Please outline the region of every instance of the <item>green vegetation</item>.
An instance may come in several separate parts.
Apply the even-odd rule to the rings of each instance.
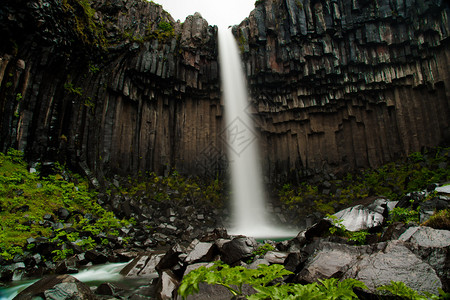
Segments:
[[[244,284],[248,284],[254,287],[265,287],[277,278],[282,278],[282,276],[292,274],[281,265],[270,265],[272,266],[261,265],[256,269],[250,269],[240,266],[231,268],[231,267],[221,262],[215,262],[213,266],[207,268],[204,266],[192,271],[183,277],[183,280],[179,288],[178,292],[183,298],[191,294],[197,293],[199,290],[199,282],[205,282],[209,284],[217,284],[226,287],[234,296],[238,295],[242,295],[242,288]]]
[[[203,282],[212,285],[220,285],[225,287],[230,291],[233,296],[239,296],[244,297],[242,290],[244,284],[250,285],[256,290],[256,294],[245,296],[249,300],[276,299],[284,300],[287,299],[359,299],[353,289],[367,289],[367,287],[363,282],[353,279],[346,279],[340,282],[337,278],[332,278],[309,284],[304,285],[300,284],[285,284],[281,281],[284,276],[294,274],[286,269],[281,265],[275,264],[269,266],[263,265],[259,265],[257,269],[248,269],[241,266],[231,267],[221,262],[215,262],[213,266],[207,268],[203,266],[185,275],[179,288],[177,293],[185,299],[189,295],[199,292],[199,283]],[[401,282],[391,282],[391,285],[384,285],[378,288],[378,290],[390,295],[398,297],[402,299],[444,299],[447,295],[440,289],[441,296],[433,295],[429,293],[420,293],[411,289]]]
[[[390,216],[390,221],[389,219],[388,223],[401,222],[406,223],[406,224],[411,222],[418,223],[419,223],[419,207],[415,210],[411,208],[406,208],[396,207],[391,211],[389,212]]]
[[[346,206],[358,200],[361,200],[370,196],[384,196],[391,200],[398,200],[404,195],[409,192],[422,190],[432,183],[450,181],[450,160],[449,158],[450,148],[437,148],[437,149],[422,153],[418,152],[413,153],[404,161],[393,162],[376,169],[371,169],[354,174],[348,174],[342,179],[329,181],[335,188],[335,193],[325,194],[320,192],[318,187],[312,184],[304,183],[296,187],[286,184],[278,190],[278,195],[281,202],[287,205],[291,208],[302,205],[302,209],[309,208],[310,213],[318,211],[324,214],[333,214],[338,207]],[[439,167],[441,163],[447,163],[447,167],[443,168]]]
[[[329,231],[331,235],[335,235],[344,237],[348,238],[349,241],[353,241],[354,243],[358,245],[362,245],[366,243],[366,239],[369,234],[366,230],[365,230],[354,232],[346,230],[346,227],[342,224],[343,220],[336,217],[336,216],[327,214],[329,215],[325,216],[332,222],[333,226],[329,228]]]
[[[146,174],[140,174],[134,178],[129,177],[126,183],[124,183],[118,189],[121,194],[127,194],[133,196],[146,197],[154,200],[162,204],[167,203],[173,203],[179,205],[188,201],[200,205],[205,205],[214,208],[222,207],[224,204],[224,191],[223,182],[217,179],[207,182],[201,180],[195,177],[186,177],[182,175],[178,171],[173,170],[170,175],[166,177],[158,176],[153,172]]]
[[[147,27],[145,39],[150,40],[156,39],[161,43],[163,43],[175,37],[175,32],[173,26],[170,22],[162,21],[157,24],[156,29],[153,29],[154,25],[153,23],[149,23],[148,27]]]
[[[65,222],[70,222],[76,230],[94,233],[107,232],[114,235],[116,229],[128,224],[128,221],[118,220],[112,213],[105,210],[95,201],[96,193],[90,190],[88,181],[77,174],[73,174],[58,164],[54,168],[54,174],[43,177],[38,172],[30,173],[24,161],[22,152],[10,149],[7,154],[0,153],[0,222],[1,226],[0,239],[0,252],[2,257],[6,259],[12,259],[14,255],[22,253],[27,238],[44,236],[51,237],[52,229],[43,222],[44,215],[51,214],[56,221],[57,219],[55,212],[60,208],[66,208],[72,215],[71,219]],[[74,233],[68,234],[62,228],[53,240],[70,241],[76,241],[84,248],[92,248],[95,242],[87,237],[81,237]],[[55,252],[56,257],[63,258],[70,251],[62,249]],[[83,216],[90,213],[97,218],[89,221]]]
[[[450,209],[445,209],[447,210],[443,210],[436,212],[431,216],[429,220],[425,221],[423,225],[431,227],[435,229],[439,229],[450,230]]]
[[[70,94],[74,94],[79,96],[83,96],[83,91],[81,87],[74,87],[73,83],[71,82],[66,82],[64,85],[64,89]]]
[[[275,247],[270,244],[266,243],[266,244],[260,246],[254,251],[252,253],[251,257],[248,258],[246,262],[247,264],[251,264],[255,259],[256,257],[260,257],[264,256],[267,252],[275,250]]]
[[[89,0],[63,0],[62,2],[64,11],[68,14],[68,19],[74,26],[73,30],[80,40],[87,45],[93,46],[96,48],[105,49],[107,44],[106,39],[104,35],[104,31],[103,27],[94,20],[95,10],[91,6]]]

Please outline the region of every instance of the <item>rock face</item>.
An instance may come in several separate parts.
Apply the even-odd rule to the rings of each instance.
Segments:
[[[288,171],[308,168],[346,170],[359,167],[374,166],[418,150],[423,146],[432,146],[448,140],[449,118],[450,73],[448,56],[449,50],[449,4],[444,1],[355,1],[265,0],[258,1],[255,9],[245,21],[233,28],[244,54],[245,65],[257,116],[264,143],[266,166],[270,174],[288,174]]]
[[[30,160],[63,160],[85,172],[92,180],[113,174],[126,175],[148,170],[163,174],[175,166],[179,171],[209,176],[223,173],[226,166],[225,147],[222,141],[223,124],[218,73],[217,28],[211,26],[198,14],[188,17],[183,24],[176,22],[160,6],[143,0],[123,1],[92,0],[90,7],[78,0],[59,1],[55,0],[4,0],[0,11],[0,89],[0,147],[2,151],[13,146],[25,151]],[[366,166],[375,166],[429,146],[435,146],[449,140],[449,16],[450,9],[447,1],[416,0],[404,1],[355,1],[259,0],[254,11],[234,30],[243,52],[258,129],[263,139],[265,168],[273,181],[290,174],[291,170],[324,169],[343,171]]]

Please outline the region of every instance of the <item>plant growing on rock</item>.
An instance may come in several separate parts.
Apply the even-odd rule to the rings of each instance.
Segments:
[[[292,272],[288,271],[281,265],[276,264],[268,266],[264,265],[260,265],[257,270],[247,269],[241,266],[231,267],[221,262],[215,262],[213,266],[207,268],[203,266],[185,275],[178,290],[178,294],[184,299],[189,295],[199,292],[199,283],[216,284],[226,287],[231,293],[234,296],[244,297],[251,300],[262,300],[271,299],[275,300],[298,299],[315,299],[317,300],[328,299],[344,300],[359,299],[354,289],[367,289],[367,286],[361,281],[351,278],[340,281],[339,279],[335,278],[326,279],[306,285],[290,283],[286,284],[281,281],[284,276],[292,274]],[[391,284],[378,287],[378,291],[383,291],[402,299],[446,299],[449,295],[440,290],[440,296],[429,293],[420,293],[411,289],[401,282],[391,282]],[[256,289],[256,293],[251,295],[243,295],[242,288],[245,283]]]
[[[248,284],[254,287],[259,286],[265,287],[277,279],[281,278],[286,275],[293,274],[281,265],[270,265],[272,266],[261,265],[256,269],[248,269],[241,266],[233,267],[233,268],[221,262],[215,262],[213,266],[207,268],[203,266],[197,269],[192,271],[185,276],[178,290],[179,295],[184,298],[199,291],[199,283],[204,282],[210,284],[217,284],[225,287],[235,296],[243,296],[242,288],[244,284]]]
[[[110,232],[127,224],[130,222],[117,219],[112,212],[108,212],[95,201],[97,194],[89,189],[89,182],[80,176],[73,174],[58,164],[54,164],[54,173],[45,177],[39,176],[39,172],[29,172],[23,159],[23,153],[16,150],[10,149],[7,154],[0,153],[0,252],[2,257],[8,260],[13,258],[15,254],[20,254],[21,250],[26,244],[28,238],[41,236],[50,237],[52,233],[52,228],[44,224],[43,219],[45,214],[52,215],[60,208],[66,208],[68,212],[78,216],[85,214],[90,214],[97,217],[90,220],[81,217],[70,219],[74,230],[89,232],[94,235],[103,232]],[[72,242],[77,241],[79,237],[77,232],[68,233],[61,230],[56,232],[55,244],[63,249],[63,243],[59,242],[59,238]],[[87,236],[85,241],[80,240],[80,246],[87,249],[96,245]],[[66,255],[67,253],[62,252],[54,253],[57,257]]]

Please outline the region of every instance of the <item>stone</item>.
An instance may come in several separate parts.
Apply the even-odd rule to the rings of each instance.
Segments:
[[[123,289],[112,283],[102,283],[96,288],[95,293],[95,294],[99,295],[112,296],[116,296],[119,294],[117,293],[123,290]]]
[[[57,215],[60,220],[64,220],[64,221],[68,219],[70,215],[69,211],[65,208],[59,208],[57,211]]]
[[[120,271],[120,274],[127,277],[156,277],[157,273],[156,266],[160,263],[161,259],[165,256],[165,253],[161,251],[154,251],[144,254],[140,255],[134,259],[126,266]]]
[[[251,256],[253,251],[255,251],[257,247],[257,243],[254,238],[244,237],[236,237],[230,241],[223,244],[223,245],[220,249],[222,259],[227,265],[232,265],[242,260]]]
[[[450,231],[446,230],[439,230],[424,226],[409,227],[398,239],[400,241],[410,242],[422,247],[431,247],[435,248],[450,247]]]
[[[271,264],[284,264],[284,263],[288,256],[288,253],[286,253],[275,251],[269,251],[264,255],[264,259],[270,263]]]
[[[174,298],[176,290],[179,286],[179,282],[175,275],[169,270],[165,270],[163,271],[162,271],[158,282],[157,289],[157,298],[163,300],[170,300]]]
[[[343,221],[340,223],[346,228],[344,229],[355,232],[356,231],[367,230],[372,228],[381,226],[383,224],[384,220],[385,211],[387,210],[387,201],[383,199],[378,199],[372,204],[367,206],[359,205],[344,209],[334,214],[334,216]]]
[[[194,249],[187,254],[187,256],[184,261],[185,263],[190,264],[200,262],[205,262],[213,260],[213,258],[218,252],[217,248],[215,244],[210,242],[198,242],[194,247]]]
[[[393,241],[388,243],[385,249],[369,255],[362,256],[357,263],[353,264],[343,275],[344,278],[352,278],[363,281],[366,284],[370,291],[374,292],[377,286],[390,284],[391,281],[401,281],[411,288],[417,291],[429,292],[434,294],[438,294],[438,289],[443,287],[440,279],[437,275],[435,270],[428,264],[424,262],[412,252],[400,241]]]
[[[90,250],[85,252],[85,259],[91,262],[95,265],[96,264],[102,264],[107,262],[108,261],[108,257],[104,254],[100,252],[94,250]]]
[[[450,195],[450,184],[448,185],[441,186],[436,188],[435,191],[439,194]]]
[[[94,300],[95,296],[87,285],[81,282],[75,278],[69,275],[58,275],[54,276],[47,276],[28,287],[17,295],[15,298],[19,300],[32,299],[36,297],[41,297],[45,299],[56,299],[67,300],[71,299],[90,300]]]
[[[332,243],[324,242],[319,244],[314,253],[310,256],[301,272],[295,278],[296,282],[308,282],[310,283],[315,282],[319,279],[326,279],[334,277],[340,278],[341,276],[357,262],[358,256],[362,254],[363,250],[358,247]]]

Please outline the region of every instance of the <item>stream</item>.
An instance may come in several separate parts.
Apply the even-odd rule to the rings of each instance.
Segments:
[[[142,280],[133,278],[134,279],[128,279],[118,273],[129,263],[112,263],[101,265],[93,266],[85,269],[81,269],[79,273],[75,274],[70,274],[74,277],[90,286],[97,286],[105,282],[112,283],[118,283],[131,289],[142,285],[148,282],[148,277]],[[0,300],[7,300],[12,299],[19,293],[30,285],[39,280],[40,278],[36,279],[20,280],[9,282],[7,287],[0,287]]]

